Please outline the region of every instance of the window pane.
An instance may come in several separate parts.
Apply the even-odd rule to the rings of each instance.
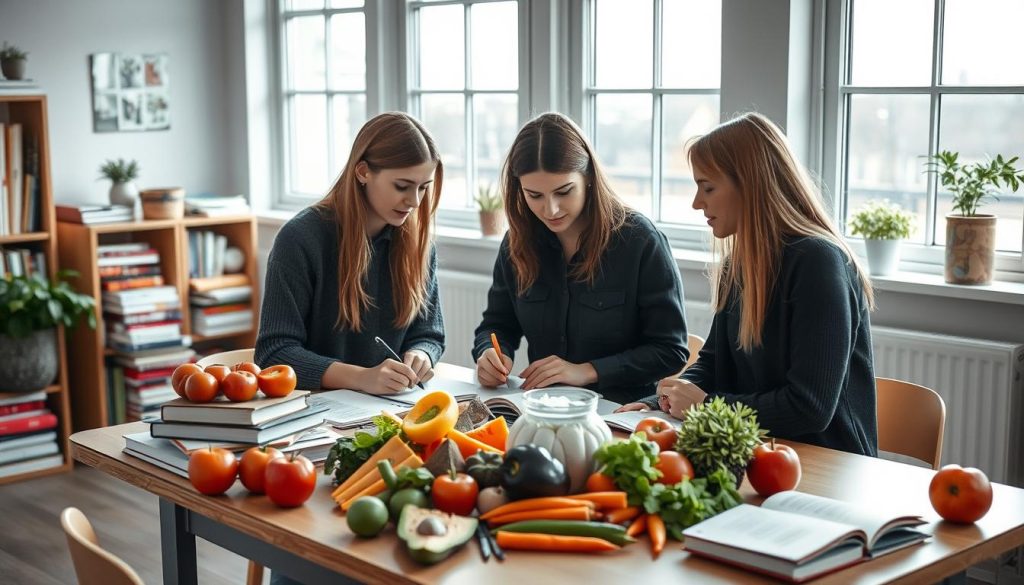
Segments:
[[[930,85],[932,53],[934,0],[856,0],[853,5],[852,40],[852,84],[860,86],[913,86]],[[899,50],[895,48],[894,42],[899,44]]]
[[[517,2],[502,2],[472,5],[471,9],[472,77],[472,87],[476,89],[501,89],[516,90],[518,86],[518,9]]]
[[[465,80],[464,11],[464,5],[446,5],[435,7],[426,7],[419,9],[419,48],[418,55],[420,78],[420,89],[463,89]]]
[[[363,13],[334,14],[330,19],[332,44],[331,65],[332,69],[330,83],[332,89],[349,90],[360,90],[365,89],[366,66],[365,51],[365,26]]]
[[[652,204],[651,150],[652,98],[646,94],[608,94],[596,96],[596,148],[610,178],[613,188],[622,199],[639,211],[650,216]]]
[[[518,97],[514,94],[482,94],[474,97],[476,181],[477,186],[492,184],[497,186],[500,167],[518,131]]]
[[[662,187],[660,220],[664,222],[706,225],[703,212],[691,208],[696,189],[687,155],[688,141],[713,129],[719,122],[719,96],[709,95],[665,95],[662,104],[663,129],[662,178]]]
[[[939,143],[940,150],[954,150],[960,153],[960,163],[984,162],[1000,153],[1006,158],[1024,155],[1024,95],[947,95],[942,97]],[[1024,211],[1024,190],[1013,193],[1004,188],[998,193],[999,201],[989,198],[985,199],[978,212],[997,216],[996,250],[1021,253]],[[951,196],[939,184],[939,193],[936,236],[937,244],[945,244],[945,215],[952,210]],[[1022,168],[1018,160],[1017,169]]]
[[[291,133],[290,140],[291,166],[290,183],[291,191],[314,196],[322,196],[329,186],[328,181],[326,99],[324,95],[298,95],[291,98]]]
[[[596,86],[604,88],[648,88],[652,86],[653,54],[653,0],[593,0],[596,19],[595,61],[596,67]]]
[[[290,19],[287,24],[288,48],[288,64],[290,88],[301,90],[322,90],[325,86],[324,18],[320,16],[313,16]]]
[[[364,0],[331,0],[329,5],[333,8],[360,8],[364,6]]]
[[[324,6],[324,0],[289,0],[288,5],[288,10],[301,10],[322,9]]]
[[[366,120],[366,95],[336,95],[332,98],[333,116],[334,163],[329,175],[332,180],[336,179],[347,162],[351,147],[357,133]]]
[[[1024,3],[1019,0],[946,0],[945,6],[942,72],[942,83],[950,85],[1024,85],[1024,69],[1021,65],[1021,56],[1024,52],[1024,38],[1021,34],[1021,24],[1024,20]]]
[[[916,215],[915,230],[908,240],[924,244],[927,197],[927,176],[923,173],[922,158],[928,151],[929,123],[929,97],[925,95],[853,95],[851,99],[848,138],[847,219],[868,200],[888,199]]]
[[[463,95],[436,95],[426,94],[421,96],[421,120],[436,141],[444,164],[444,179],[441,206],[447,208],[463,209],[469,207],[471,203],[467,190],[466,167],[465,104]]]
[[[662,54],[662,86],[673,88],[716,88],[720,86],[721,61],[721,0],[675,0],[663,3]]]

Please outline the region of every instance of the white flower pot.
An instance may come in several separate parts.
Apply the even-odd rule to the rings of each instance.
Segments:
[[[892,274],[898,271],[900,256],[900,248],[902,240],[896,239],[885,240],[867,239],[864,241],[869,267],[869,273],[873,276],[884,276]]]
[[[110,203],[113,205],[124,205],[134,209],[139,196],[139,191],[133,180],[125,183],[113,183],[109,192]]]

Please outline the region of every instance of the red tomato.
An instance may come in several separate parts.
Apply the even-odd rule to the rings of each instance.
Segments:
[[[215,377],[209,373],[199,372],[188,377],[184,385],[186,398],[193,402],[205,403],[214,400],[219,392],[219,385]]]
[[[600,472],[593,472],[588,478],[585,485],[586,492],[593,492],[616,491],[618,490],[617,486],[612,478]]]
[[[250,372],[255,375],[257,375],[261,372],[261,368],[253,362],[241,362],[232,366],[231,369],[233,371],[237,371],[241,370]]]
[[[211,448],[194,451],[189,458],[188,471],[189,480],[200,493],[213,496],[223,494],[234,484],[239,466],[237,459],[233,453],[223,448]]]
[[[934,475],[929,487],[929,497],[933,507],[939,515],[948,521],[967,524],[973,523],[986,515],[992,504],[993,494],[991,485],[987,477],[981,470],[974,468],[963,468],[958,465],[952,464],[943,467]]]
[[[255,396],[258,389],[257,378],[249,371],[239,371],[230,372],[221,383],[221,390],[228,399],[235,402],[241,402],[252,400]]]
[[[268,463],[275,458],[283,457],[282,452],[272,447],[252,447],[244,452],[239,465],[239,477],[244,487],[253,493],[260,494],[265,493],[265,474]]]
[[[692,479],[694,476],[694,471],[690,461],[683,455],[675,451],[663,451],[658,454],[658,462],[654,467],[663,474],[656,482],[668,485],[673,485],[677,484],[685,479]]]
[[[441,511],[462,516],[469,516],[475,508],[479,489],[476,481],[468,475],[463,473],[458,473],[454,475],[448,474],[438,476],[432,484],[431,495],[434,506]]]
[[[801,478],[802,470],[798,455],[791,447],[781,444],[776,444],[773,438],[770,443],[762,443],[755,447],[752,458],[747,467],[747,476],[751,485],[758,494],[766,497],[779,492],[793,489],[798,485]]]
[[[266,493],[270,500],[280,507],[296,507],[301,505],[308,499],[315,489],[317,477],[315,468],[310,460],[299,454],[289,457],[272,458],[267,465],[265,475],[265,487]]]
[[[206,367],[204,371],[214,376],[219,383],[223,382],[224,379],[231,371],[229,367],[221,364],[214,364]]]
[[[677,431],[670,423],[662,419],[655,417],[649,417],[640,421],[635,430],[645,432],[647,439],[657,443],[661,451],[673,450],[677,437]]]
[[[177,394],[182,397],[186,397],[184,387],[185,380],[193,374],[198,373],[204,370],[194,363],[187,363],[178,366],[174,371],[172,375],[171,382],[172,387]]]
[[[257,376],[259,389],[268,397],[284,397],[291,393],[297,386],[297,379],[296,374],[290,366],[284,365],[276,365],[262,370]]]

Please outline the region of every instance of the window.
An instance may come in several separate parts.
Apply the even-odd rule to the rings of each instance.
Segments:
[[[619,196],[631,206],[658,222],[705,227],[703,215],[691,207],[695,187],[687,160],[685,144],[691,137],[707,132],[720,122],[721,0],[589,0],[584,95],[585,126]]]
[[[914,242],[921,245],[915,260],[941,262],[937,247],[945,244],[945,215],[951,211],[951,196],[925,171],[925,156],[943,150],[958,150],[962,161],[975,162],[997,154],[1024,157],[1024,69],[1018,65],[1024,46],[1018,23],[1024,21],[1024,4],[1017,0],[848,0],[844,6],[844,49],[837,96],[839,147],[837,154],[841,218],[848,218],[865,200],[886,198],[913,212],[917,218]],[[1000,193],[998,202],[990,200],[980,211],[998,215],[996,250],[1005,253],[996,267],[1013,269],[1021,254],[1024,235],[1024,193]],[[894,50],[894,38],[899,38],[900,50]]]

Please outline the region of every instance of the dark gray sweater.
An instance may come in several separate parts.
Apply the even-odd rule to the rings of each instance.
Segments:
[[[774,436],[859,454],[877,456],[876,401],[869,314],[857,272],[837,246],[821,238],[795,238],[785,247],[776,284],[768,305],[761,346],[748,353],[738,348],[740,310],[737,297],[731,298],[727,308],[716,314],[706,343],[697,360],[681,377],[700,386],[710,397],[721,396],[729,402],[742,402],[757,410],[759,423]],[[656,408],[657,400],[650,398],[644,401]]]
[[[389,226],[372,241],[372,256],[364,287],[374,303],[362,316],[363,327],[361,333],[335,327],[338,316],[338,228],[333,218],[311,206],[301,211],[280,229],[269,256],[255,357],[258,365],[287,364],[296,370],[299,388],[319,389],[324,372],[332,362],[339,361],[364,367],[377,366],[387,355],[373,340],[378,335],[401,356],[407,350],[418,349],[428,354],[433,364],[438,362],[444,350],[444,331],[436,277],[436,253],[432,248],[425,309],[408,327],[396,328],[393,324],[392,281],[388,261],[392,230]]]

